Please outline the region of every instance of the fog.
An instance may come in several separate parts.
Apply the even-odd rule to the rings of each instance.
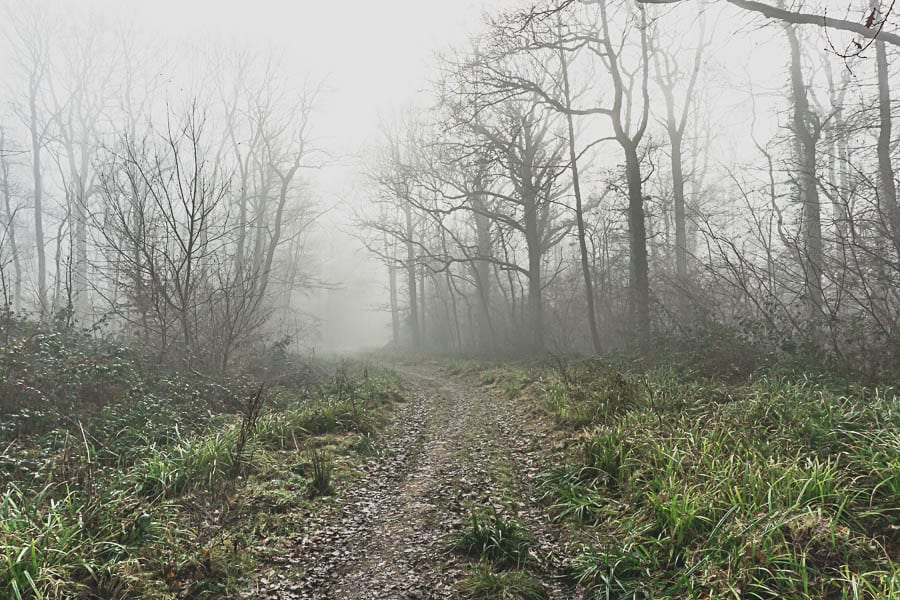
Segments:
[[[581,353],[590,349],[579,314],[598,312],[593,329],[610,349],[630,346],[627,323],[663,333],[761,319],[761,327],[794,330],[790,338],[807,336],[794,307],[809,300],[800,279],[809,269],[801,206],[792,145],[790,54],[783,23],[733,4],[684,2],[613,9],[606,18],[621,48],[625,129],[635,131],[646,103],[646,128],[635,140],[643,189],[646,268],[622,236],[633,235],[636,216],[623,217],[627,164],[608,110],[589,111],[614,97],[607,60],[574,42],[566,42],[572,88],[583,231],[574,226],[575,194],[561,146],[545,200],[536,199],[542,229],[534,240],[511,224],[524,206],[503,180],[503,159],[487,171],[493,187],[479,191],[464,181],[463,164],[491,136],[465,125],[471,102],[483,102],[488,118],[504,118],[499,101],[522,102],[536,84],[557,86],[546,43],[548,15],[526,3],[507,1],[346,3],[140,2],[5,2],[1,64],[3,87],[2,123],[7,207],[3,255],[8,302],[19,314],[52,315],[71,306],[71,320],[113,336],[130,329],[129,293],[115,283],[128,270],[113,261],[92,226],[102,227],[110,209],[90,200],[113,175],[102,167],[128,139],[184,117],[191,103],[207,130],[197,147],[217,160],[215,176],[229,198],[251,183],[269,194],[273,171],[241,175],[241,148],[254,133],[251,105],[265,97],[272,128],[304,153],[286,189],[284,208],[293,220],[287,236],[273,239],[259,309],[245,341],[258,344],[285,335],[306,351],[345,351],[414,344],[440,353],[553,351]],[[813,25],[797,26],[800,76],[811,108],[815,177],[824,177],[819,221],[835,222],[831,205],[865,202],[861,186],[877,186],[880,175],[862,163],[873,138],[850,115],[873,110],[876,45],[861,34]],[[873,298],[863,275],[872,267],[856,263],[859,293],[840,288],[842,265],[814,267],[828,283],[813,285],[823,316],[871,319],[880,336],[894,335],[893,270],[885,298]],[[660,81],[669,68],[672,118],[684,119],[680,153],[685,153],[677,218],[673,208],[672,142],[666,128],[667,101]],[[565,134],[565,112],[538,93],[530,110],[555,141]],[[492,218],[490,256],[473,257],[465,215]],[[596,7],[562,6],[563,38],[597,26]],[[403,210],[396,178],[417,198],[405,201],[415,221],[406,232],[384,210]],[[231,208],[220,215],[232,241],[246,242],[240,228],[254,227],[243,208],[239,221]],[[640,99],[640,14],[647,28],[647,103]],[[44,229],[36,235],[34,149],[39,147]],[[414,293],[398,274],[419,268],[426,313],[416,315]],[[821,4],[804,12],[860,22],[853,6]],[[539,312],[550,332],[538,342],[524,334]],[[461,198],[484,192],[498,204],[485,213]],[[600,279],[590,310],[578,288]],[[478,309],[488,277],[499,295]],[[379,235],[392,248],[390,257],[371,246]],[[490,346],[475,338],[483,326],[494,331]],[[436,337],[419,340],[415,330],[430,327]],[[399,246],[411,250],[410,260],[396,254]],[[702,305],[700,312],[683,313],[687,305]],[[644,270],[651,283],[634,283]]]
[[[484,4],[480,2],[428,3],[419,2],[290,4],[274,0],[258,3],[206,1],[146,3],[93,0],[77,4],[62,0],[35,3],[5,2],[4,8],[3,80],[7,82],[4,92],[15,93],[12,16],[23,11],[41,13],[48,25],[65,30],[66,41],[57,43],[61,52],[100,32],[112,40],[128,40],[140,56],[156,58],[140,66],[153,70],[164,86],[154,92],[161,98],[192,88],[214,68],[209,57],[224,53],[248,52],[278,60],[280,75],[298,83],[312,80],[322,87],[313,128],[314,144],[327,156],[320,168],[304,177],[319,205],[327,211],[316,230],[312,252],[316,255],[326,290],[312,289],[298,308],[306,313],[319,331],[306,344],[334,350],[382,345],[388,336],[382,283],[371,275],[377,265],[360,252],[347,232],[351,201],[365,196],[365,178],[360,176],[360,150],[377,135],[379,119],[399,107],[425,102],[421,96],[433,71],[435,52],[479,29]],[[9,116],[9,102],[2,111]]]

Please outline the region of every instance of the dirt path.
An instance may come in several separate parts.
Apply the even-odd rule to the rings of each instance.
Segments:
[[[335,505],[317,516],[310,533],[298,537],[292,556],[285,557],[284,564],[261,573],[247,598],[372,599],[455,599],[457,581],[466,574],[466,563],[445,550],[446,536],[469,516],[468,506],[513,503],[517,514],[536,535],[535,554],[552,598],[568,598],[551,575],[553,568],[549,563],[556,544],[553,533],[533,503],[532,480],[537,467],[532,452],[542,441],[520,431],[516,425],[522,418],[512,403],[425,366],[401,370],[411,392],[411,401],[400,406],[385,438],[385,453],[368,461],[368,475],[343,492]]]

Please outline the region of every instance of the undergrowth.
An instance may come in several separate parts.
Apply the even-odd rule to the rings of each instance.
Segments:
[[[252,375],[215,380],[192,373],[162,372],[148,367],[137,353],[79,333],[24,326],[16,332],[5,332],[0,354],[0,598],[31,600],[65,598],[218,598],[232,591],[283,533],[297,529],[298,508],[332,492],[340,480],[350,475],[354,455],[377,452],[376,436],[391,404],[401,398],[398,380],[386,373],[364,374],[345,365],[330,374],[323,368],[288,362],[284,375],[262,381]]]
[[[543,600],[548,596],[543,584],[530,571],[538,567],[530,554],[533,542],[532,535],[519,520],[506,515],[495,507],[491,506],[487,508],[474,508],[468,520],[451,537],[449,546],[452,551],[476,562],[469,565],[469,574],[459,582],[458,591],[461,597],[475,599]]]
[[[763,374],[739,384],[661,369],[643,372],[592,361],[550,368],[488,368],[475,373],[481,380],[536,403],[552,418],[565,443],[546,459],[551,462],[540,477],[539,490],[551,518],[565,526],[573,549],[569,577],[596,598],[843,598],[900,599],[900,402],[892,386],[870,387],[815,376]]]

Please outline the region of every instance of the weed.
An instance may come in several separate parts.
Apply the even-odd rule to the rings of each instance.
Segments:
[[[578,583],[594,593],[596,598],[636,599],[646,597],[648,589],[647,583],[651,578],[649,565],[653,564],[653,550],[640,545],[626,544],[621,546],[612,546],[605,548],[590,546],[583,548],[573,562],[573,574]]]
[[[489,565],[477,565],[472,574],[462,580],[459,586],[460,594],[465,598],[476,600],[545,600],[548,596],[546,591],[542,584],[527,572],[515,570],[495,572]]]
[[[265,387],[260,386],[255,394],[248,399],[241,416],[241,421],[234,450],[234,454],[232,461],[234,468],[234,476],[242,475],[244,453],[251,438],[256,431],[264,402],[263,392]]]
[[[645,386],[640,382],[611,367],[592,361],[587,361],[573,367],[558,366],[542,383],[545,406],[561,425],[578,428],[605,421],[644,403],[646,399]]]
[[[334,466],[332,461],[324,452],[314,448],[310,451],[311,477],[309,484],[310,493],[312,497],[326,496],[333,493],[332,483]]]
[[[594,475],[594,471],[589,468],[581,467],[565,466],[549,470],[542,475],[539,485],[542,494],[541,499],[549,506],[555,520],[571,519],[580,524],[592,524],[597,522],[601,517],[607,504],[607,499],[602,492],[585,474]]]
[[[531,542],[531,536],[518,521],[504,518],[495,508],[486,511],[472,514],[466,527],[457,533],[451,544],[451,548],[457,552],[472,557],[488,560],[499,567],[507,567],[520,566],[526,563]]]
[[[380,455],[382,451],[377,441],[369,434],[358,434],[349,447],[360,456],[369,457]]]

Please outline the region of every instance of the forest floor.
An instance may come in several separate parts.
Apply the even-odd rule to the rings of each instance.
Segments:
[[[49,331],[24,323],[0,357],[0,501],[0,599],[41,600],[68,598],[182,600],[206,598],[547,600],[553,598],[652,598],[656,600],[794,599],[900,600],[900,382],[866,385],[829,373],[806,372],[778,365],[736,376],[680,365],[594,359],[546,363],[402,362],[386,365],[387,355],[350,363],[312,365],[284,356],[261,381],[160,373],[131,352],[76,332]]]
[[[396,404],[376,454],[364,460],[363,476],[341,481],[330,501],[301,520],[305,527],[283,542],[284,553],[253,576],[242,598],[327,599],[437,599],[450,598],[534,600],[573,598],[828,598],[900,600],[900,403],[894,386],[866,387],[835,378],[769,371],[738,382],[665,367],[647,370],[590,360],[564,365],[493,365],[477,363],[414,363],[394,367],[406,390],[407,401]]]
[[[522,573],[524,586],[535,576],[536,589],[543,587],[547,598],[570,598],[573,590],[564,588],[558,577],[559,538],[536,499],[536,477],[543,467],[537,462],[553,427],[539,421],[547,418],[504,396],[428,365],[398,367],[412,400],[399,406],[385,434],[380,455],[370,458],[365,468],[367,475],[338,493],[338,499],[309,523],[308,532],[297,536],[291,552],[277,565],[272,565],[260,573],[244,596],[250,598],[370,599],[374,598],[419,599],[458,598],[460,582],[472,574],[473,559],[450,552],[447,542],[470,524],[473,515],[505,513],[530,531],[527,561],[530,574]]]

